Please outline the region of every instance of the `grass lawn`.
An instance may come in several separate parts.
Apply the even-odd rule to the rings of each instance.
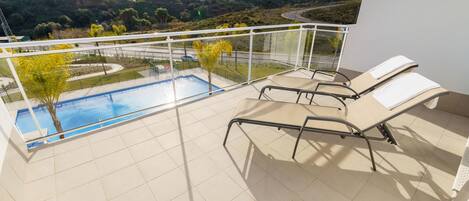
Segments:
[[[0,77],[10,77],[12,76],[6,61],[5,59],[0,59]]]
[[[120,82],[141,78],[144,77],[137,72],[147,69],[147,67],[135,67],[133,68],[127,68],[124,70],[105,76],[104,75],[85,79],[68,82],[68,87],[66,91],[70,91],[99,86]],[[236,69],[233,62],[227,62],[217,65],[213,72],[213,73],[238,83],[246,82],[248,75],[248,63],[238,63]],[[253,64],[252,79],[257,79],[288,70],[291,67],[276,63],[264,63],[262,64]],[[197,68],[200,66],[197,62],[175,62],[175,68],[178,70],[183,70]],[[22,100],[20,93],[13,93],[6,97],[7,96],[2,97],[5,102],[9,102]],[[161,63],[167,63],[166,61]]]
[[[246,82],[248,75],[248,63],[238,63],[237,67],[235,68],[234,62],[225,62],[225,63],[217,65],[214,70],[213,73],[238,83]],[[274,63],[265,63],[259,64],[253,63],[252,72],[252,80],[265,77],[288,70],[290,67],[282,64]],[[182,70],[194,68],[198,68],[200,65],[196,62],[175,62],[175,69]]]

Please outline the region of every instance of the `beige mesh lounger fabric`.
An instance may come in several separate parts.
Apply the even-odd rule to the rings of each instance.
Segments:
[[[386,74],[377,79],[374,77],[370,71],[366,72],[351,80],[345,75],[337,71],[317,70],[313,71],[312,79],[284,76],[279,75],[270,77],[271,84],[264,86],[261,90],[259,97],[260,100],[266,89],[273,89],[297,92],[300,96],[303,94],[309,94],[310,91],[317,91],[334,95],[343,98],[358,99],[360,96],[392,78],[400,74],[418,66],[415,62],[409,60],[409,62]],[[345,78],[347,82],[337,82],[314,80],[316,74],[324,74],[329,75],[326,73],[334,73]]]
[[[387,121],[405,112],[418,105],[426,102],[449,92],[441,87],[438,87],[417,95],[413,98],[390,110],[386,108],[375,99],[372,94],[368,94],[353,102],[346,104],[341,100],[337,99],[342,102],[344,108],[327,107],[265,100],[251,99],[246,99],[239,103],[233,118],[229,123],[228,128],[224,142],[225,146],[229,133],[230,129],[233,123],[243,124],[244,123],[283,128],[295,129],[300,131],[297,140],[293,153],[293,159],[295,156],[297,146],[303,131],[310,131],[328,134],[338,135],[342,137],[352,137],[361,138],[365,140],[368,146],[372,163],[373,170],[376,170],[372,149],[368,140],[374,140],[387,141],[393,144],[397,144],[386,125]],[[382,135],[377,137],[367,136],[363,133],[375,127],[378,128]]]

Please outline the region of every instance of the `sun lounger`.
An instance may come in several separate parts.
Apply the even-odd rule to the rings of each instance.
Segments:
[[[343,105],[340,107],[329,107],[273,101],[253,99],[245,99],[238,105],[234,117],[229,123],[225,139],[223,143],[226,144],[230,129],[233,123],[243,124],[243,123],[299,130],[299,134],[294,149],[292,158],[294,159],[299,140],[304,131],[309,131],[327,134],[338,135],[343,138],[348,137],[360,138],[365,140],[369,149],[373,170],[376,170],[370,140],[387,141],[392,144],[398,144],[395,140],[386,125],[387,121],[403,113],[420,104],[427,102],[449,92],[436,83],[416,73],[408,73],[396,78],[372,92],[351,103],[346,104],[337,96],[318,92],[318,95],[324,95],[336,98]],[[382,136],[367,136],[364,132],[377,127]]]
[[[270,90],[274,89],[299,93],[298,99],[303,94],[313,94],[312,100],[315,94],[310,92],[318,91],[335,95],[341,98],[357,99],[362,95],[372,90],[379,85],[384,83],[396,76],[419,66],[413,61],[404,56],[397,56],[387,60],[366,72],[351,80],[345,75],[337,71],[319,70],[314,71],[311,79],[295,77],[283,76],[279,75],[270,77],[269,80],[273,83],[262,87],[259,97],[259,100],[267,89]],[[332,73],[344,77],[346,81],[344,82],[337,82],[314,80],[315,76],[318,74],[330,75]]]

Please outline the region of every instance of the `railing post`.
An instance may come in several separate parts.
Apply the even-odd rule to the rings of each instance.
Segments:
[[[303,32],[303,25],[300,25],[299,34],[298,44],[297,48],[297,52],[295,66],[295,70],[299,69],[298,68],[300,56],[301,45]]]
[[[17,73],[11,58],[6,58],[7,64],[11,72],[14,79],[17,84],[19,90],[25,102],[29,112],[31,113],[31,116],[33,120],[33,122],[36,128],[40,134],[41,136],[45,136],[48,134],[42,132],[41,126],[33,110],[31,102],[29,100],[22,84]],[[2,48],[3,53],[8,54],[9,54],[6,50],[5,48]]]
[[[173,58],[172,49],[172,40],[170,36],[168,36],[166,40],[167,40],[168,44],[169,57],[170,63],[171,76],[172,84],[174,99],[174,103],[177,104],[176,87],[174,72]]]
[[[313,31],[312,43],[311,46],[309,59],[308,64],[308,70],[311,70],[311,66],[313,54],[314,47],[316,35],[317,29],[317,25],[315,25]]]
[[[342,44],[340,52],[339,59],[337,64],[336,71],[339,71],[342,60],[342,58],[343,54],[346,41],[347,37],[348,37],[349,27],[346,27],[344,33]]]
[[[252,67],[253,51],[253,43],[254,35],[254,31],[252,28],[250,31],[250,36],[249,49],[249,53],[248,70],[248,78],[247,82],[250,83],[252,79]]]

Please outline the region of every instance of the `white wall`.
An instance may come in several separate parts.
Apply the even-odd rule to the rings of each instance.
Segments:
[[[359,71],[365,71],[384,60],[395,55],[401,54],[413,59],[420,64],[418,72],[438,82],[448,89],[460,93],[469,94],[469,0],[453,0],[449,1],[437,0],[362,0],[361,8],[357,23],[351,30],[346,45],[341,67]]]

